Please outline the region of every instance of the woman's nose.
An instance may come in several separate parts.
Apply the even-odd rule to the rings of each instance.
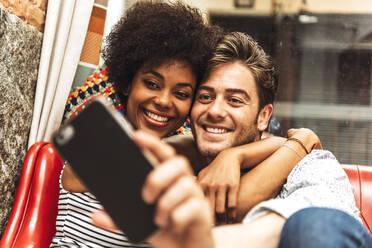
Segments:
[[[163,108],[170,108],[172,106],[172,102],[171,95],[168,93],[164,92],[155,97],[154,103],[160,107]]]

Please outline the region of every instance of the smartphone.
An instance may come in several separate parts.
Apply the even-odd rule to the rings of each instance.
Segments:
[[[105,99],[97,99],[92,102],[78,115],[54,133],[52,142],[62,157],[66,160],[77,175],[102,204],[104,208],[121,230],[126,234],[130,241],[135,242],[143,241],[157,229],[153,221],[155,206],[146,204],[142,199],[141,191],[147,175],[153,168],[153,163],[131,139],[131,126],[121,114],[114,111],[112,106],[108,105]]]

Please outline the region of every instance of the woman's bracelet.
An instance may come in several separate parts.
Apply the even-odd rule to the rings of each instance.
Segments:
[[[297,150],[291,147],[287,144],[284,143],[279,146],[283,147],[286,147],[291,150],[295,152],[298,157],[302,160],[304,158],[296,151]]]
[[[309,152],[305,146],[302,142],[302,141],[296,138],[292,137],[288,138],[287,141],[290,141],[291,140],[296,142],[301,145],[301,147],[305,150],[306,154],[309,154]]]

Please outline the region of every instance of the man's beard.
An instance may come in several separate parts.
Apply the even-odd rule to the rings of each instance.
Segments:
[[[197,148],[200,154],[201,154],[207,165],[213,161],[218,155],[220,152],[226,149],[243,145],[251,143],[257,140],[261,137],[261,133],[259,132],[257,127],[258,123],[258,119],[260,111],[259,110],[254,121],[250,126],[246,126],[235,138],[232,143],[222,149],[221,149],[217,151],[205,150],[201,150],[199,144],[198,140],[197,142],[198,137],[196,137],[196,133],[194,129],[194,126],[192,124],[192,129],[193,133],[196,143]],[[241,137],[246,137],[242,139],[238,138]]]
[[[255,141],[257,136],[255,135],[257,134],[251,134],[247,139],[239,141],[235,143],[234,143],[230,146],[218,151],[208,151],[210,150],[205,151],[201,151],[199,150],[201,154],[205,159],[208,164],[212,162],[218,155],[220,152],[226,149],[243,145],[251,143]]]

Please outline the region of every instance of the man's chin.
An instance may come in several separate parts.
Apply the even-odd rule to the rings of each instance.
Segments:
[[[207,147],[203,149],[198,148],[202,156],[206,158],[209,161],[207,162],[211,162],[219,153],[225,149],[226,149],[225,147],[221,148],[213,147],[214,148],[208,147]]]

